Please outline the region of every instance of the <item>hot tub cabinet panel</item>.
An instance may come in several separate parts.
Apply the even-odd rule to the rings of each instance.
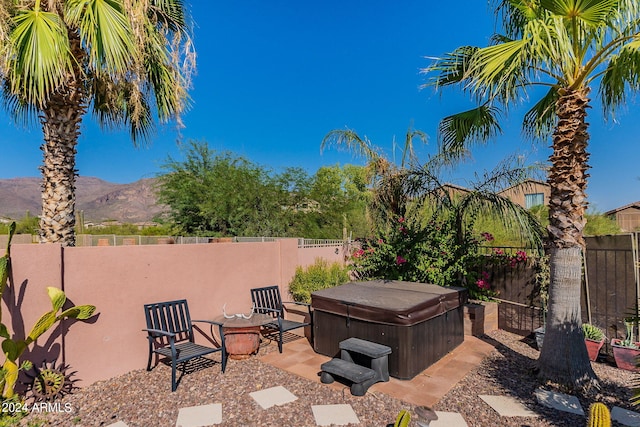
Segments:
[[[314,318],[314,348],[316,352],[332,357],[339,356],[339,342],[353,336],[392,347],[392,352],[389,356],[389,374],[398,379],[411,379],[464,341],[463,307],[467,297],[466,290],[462,288],[445,288],[428,284],[392,281],[372,281],[368,282],[353,282],[340,286],[311,293]]]

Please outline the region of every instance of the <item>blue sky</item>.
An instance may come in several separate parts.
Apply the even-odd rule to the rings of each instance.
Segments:
[[[232,2],[189,1],[195,24],[195,42],[198,55],[198,70],[192,91],[193,105],[184,118],[186,128],[181,131],[181,138],[207,141],[213,149],[232,152],[277,172],[285,167],[302,166],[312,175],[320,166],[361,162],[347,153],[332,150],[320,153],[320,141],[332,129],[351,128],[385,150],[388,157],[393,158],[392,141],[402,142],[409,125],[428,133],[431,142],[420,151],[425,155],[436,151],[436,126],[442,117],[472,106],[467,99],[454,90],[437,95],[430,89],[419,90],[426,78],[419,70],[432,62],[426,57],[435,57],[464,44],[486,45],[494,27],[493,17],[485,1],[474,1],[454,10],[447,2],[362,0],[311,2],[237,0]],[[590,112],[591,166],[588,192],[591,208],[601,212],[640,200],[640,172],[636,164],[640,155],[640,121],[633,113],[638,107],[631,104],[628,112],[619,115],[619,124],[604,123],[597,105]],[[150,146],[135,149],[124,132],[102,133],[87,116],[78,145],[77,166],[80,175],[97,177],[111,182],[126,183],[157,175],[168,155],[180,159],[176,130],[170,125],[159,128]],[[480,173],[493,167],[508,154],[523,154],[531,161],[546,161],[550,152],[547,142],[533,144],[520,138],[521,115],[515,110],[503,123],[505,133],[495,141],[473,151],[473,161],[461,167],[449,180],[459,185],[467,185],[475,172]],[[38,126],[29,130],[16,129],[2,112],[0,120],[3,129],[0,140],[3,161],[0,170],[0,178],[39,176],[41,132]]]

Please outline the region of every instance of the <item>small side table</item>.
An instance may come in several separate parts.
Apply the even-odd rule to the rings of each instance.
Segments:
[[[212,320],[223,324],[223,330],[226,350],[230,358],[237,360],[247,359],[252,355],[258,353],[260,342],[260,327],[273,321],[273,317],[266,314],[254,313],[251,318],[247,319],[235,316],[231,318],[227,318],[221,315]]]

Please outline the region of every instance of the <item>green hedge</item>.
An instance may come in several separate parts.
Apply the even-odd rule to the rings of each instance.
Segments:
[[[323,259],[317,258],[314,263],[306,268],[298,267],[294,276],[289,286],[289,290],[294,300],[293,301],[311,303],[311,292],[340,285],[346,283],[350,280],[348,269],[339,262],[330,263]]]

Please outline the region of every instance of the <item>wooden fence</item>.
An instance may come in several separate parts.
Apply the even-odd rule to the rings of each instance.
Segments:
[[[584,276],[581,305],[583,322],[590,322],[604,329],[608,338],[625,337],[624,318],[629,316],[640,300],[640,269],[639,260],[640,232],[620,235],[589,237],[585,238],[587,245],[584,266]],[[526,336],[542,324],[542,312],[540,300],[536,295],[535,274],[533,263],[529,262],[513,268],[509,266],[491,267],[492,284],[499,293],[499,328]]]
[[[640,284],[639,277],[640,271],[638,249],[640,241],[640,232],[620,235],[591,237],[587,239],[587,246],[585,268],[585,281],[582,294],[582,317],[584,322],[588,321],[603,328],[608,338],[624,338],[626,333],[623,321],[624,317],[629,317],[638,303],[640,296],[639,288]]]

